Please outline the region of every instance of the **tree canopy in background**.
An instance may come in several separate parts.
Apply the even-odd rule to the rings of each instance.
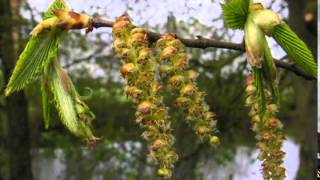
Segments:
[[[72,136],[65,130],[59,120],[58,112],[53,109],[49,130],[44,128],[41,106],[40,83],[38,78],[35,85],[27,88],[25,92],[27,96],[30,132],[30,138],[33,162],[42,162],[35,160],[44,154],[48,157],[56,157],[62,149],[64,160],[63,164],[64,170],[62,179],[89,179],[96,177],[115,179],[154,179],[155,169],[154,165],[147,156],[147,147],[145,143],[140,137],[141,131],[134,121],[134,104],[123,92],[123,82],[118,71],[121,65],[120,60],[114,54],[110,29],[102,30],[98,29],[87,35],[80,31],[72,31],[65,36],[60,49],[62,67],[66,68],[80,95],[90,95],[87,104],[96,117],[93,126],[95,133],[101,140],[94,149],[84,149],[82,141]],[[174,170],[173,179],[213,179],[222,177],[211,175],[218,172],[213,170],[234,160],[239,148],[245,146],[253,149],[255,142],[253,133],[249,130],[251,126],[248,114],[248,109],[244,107],[245,95],[245,84],[246,76],[251,70],[242,51],[212,48],[187,48],[191,67],[199,72],[198,87],[206,93],[206,100],[212,110],[217,114],[219,134],[222,144],[218,147],[213,149],[199,141],[188,126],[177,121],[183,118],[181,112],[173,107],[169,111],[172,121],[173,132],[178,140],[175,144],[176,150],[180,157]],[[240,32],[227,29],[223,23],[222,10],[219,15],[213,14],[212,20],[204,19],[204,16],[191,16],[207,5],[220,10],[218,1],[178,4],[167,12],[168,17],[164,16],[159,17],[161,24],[153,24],[158,19],[147,11],[155,10],[153,2],[145,1],[134,2],[110,2],[111,6],[125,7],[135,24],[157,32],[174,32],[181,37],[195,39],[213,39],[223,41],[230,41],[240,45],[243,37]],[[310,137],[305,132],[312,133],[312,120],[316,120],[313,113],[315,109],[314,92],[315,85],[314,81],[308,81],[284,69],[279,69],[279,90],[281,94],[280,102],[281,106],[279,115],[285,125],[285,135],[300,145],[301,149],[300,157],[301,166],[306,163],[311,165],[300,168],[299,177],[311,177],[309,173],[304,172],[302,168],[311,168],[315,166],[307,156],[315,150],[306,144]],[[31,1],[22,3],[24,23],[19,33],[24,43],[28,38],[28,34],[35,25],[39,15],[31,6],[37,6]],[[293,7],[290,2],[282,1],[277,1],[266,4],[284,15],[288,10],[294,12],[302,17],[304,13],[309,13],[309,9],[302,13]],[[86,7],[87,14],[98,12],[100,16],[115,17],[120,15],[124,12],[103,11],[109,8],[106,4],[97,4],[96,7]],[[315,36],[309,29],[298,30],[293,27],[311,48],[315,42],[308,40],[308,36]],[[175,98],[169,91],[165,91],[165,104],[174,104]],[[0,118],[3,123],[9,120],[5,108],[1,108],[4,113]],[[5,133],[11,129],[4,124],[1,138],[9,138]],[[9,171],[5,168],[1,168],[2,177],[7,177]],[[235,171],[224,174],[231,177],[239,175]],[[7,102],[6,98],[1,97],[0,101],[5,107]],[[297,50],[293,52],[297,52],[288,58],[302,56]],[[6,65],[2,54],[2,72],[7,73],[3,70]],[[1,160],[8,163],[5,153]],[[289,57],[285,56],[275,58],[285,60]],[[42,173],[35,173],[35,178],[39,178]],[[301,19],[310,30],[310,24]],[[300,127],[305,124],[306,129],[302,132]],[[293,23],[290,12],[289,19],[289,24]],[[7,153],[6,145],[0,147]],[[204,170],[210,166],[214,166],[208,171]],[[8,74],[4,74],[4,78],[8,79]],[[284,52],[276,52],[277,56]],[[163,2],[169,4],[173,2]]]

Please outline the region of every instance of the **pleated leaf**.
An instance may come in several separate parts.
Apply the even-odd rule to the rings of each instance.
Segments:
[[[236,29],[244,29],[244,28],[249,10],[250,1],[248,0],[232,0],[228,3],[224,4],[222,4],[223,11],[224,21],[229,28]]]
[[[268,85],[271,91],[274,100],[279,106],[280,100],[280,95],[278,85],[278,76],[276,66],[270,49],[267,41],[265,37],[263,42],[264,52],[264,63],[262,67],[263,71],[263,75],[267,85]]]
[[[48,70],[49,82],[52,93],[53,94],[56,107],[61,117],[63,124],[67,127],[69,131],[75,135],[86,139],[87,140],[92,140],[96,139],[92,133],[89,123],[90,123],[91,119],[83,114],[79,113],[79,108],[83,106],[78,102],[80,97],[74,95],[79,94],[76,92],[70,79],[66,72],[63,70],[59,62],[56,60],[49,65]],[[80,102],[84,104],[81,100]]]
[[[298,37],[296,33],[292,31],[290,27],[286,24],[285,23],[275,27],[274,31],[272,35],[273,37],[277,42],[286,52],[290,58],[292,60],[300,67],[305,71],[310,74],[314,77],[317,78],[317,64],[316,64],[313,56],[312,53],[305,43]]]
[[[48,129],[50,125],[52,117],[51,116],[53,108],[53,105],[51,101],[52,97],[51,91],[49,86],[48,77],[47,75],[44,75],[43,80],[41,82],[41,90],[42,100],[43,112],[43,116],[46,130],[47,129]]]
[[[261,118],[265,116],[264,115],[266,110],[266,103],[264,90],[263,73],[261,68],[259,68],[253,67],[253,72],[255,85],[257,89],[257,97],[259,109],[259,115]]]
[[[57,51],[60,41],[60,39],[63,33],[62,30],[57,29],[53,29],[49,32],[43,33],[36,36],[32,36],[28,42],[25,48],[21,54],[11,76],[8,84],[5,90],[5,94],[9,95],[14,92],[22,89],[35,80],[43,70],[45,64],[50,63],[50,60],[57,55]],[[53,9],[64,9],[69,7],[64,0],[56,0],[49,8],[47,12],[44,15],[44,20],[53,16]]]
[[[6,95],[9,95],[14,92],[22,89],[37,78],[42,71],[45,64],[49,63],[51,59],[57,55],[57,52],[60,41],[61,31],[57,29],[57,31],[48,32],[48,33],[36,36],[31,38],[27,44],[24,50],[20,56],[18,61],[14,69],[12,76],[11,76],[5,92]]]
[[[45,14],[44,12],[43,18],[44,20],[55,16],[54,14],[54,10],[61,9],[70,9],[69,5],[67,4],[65,0],[55,0],[53,4],[52,3]]]

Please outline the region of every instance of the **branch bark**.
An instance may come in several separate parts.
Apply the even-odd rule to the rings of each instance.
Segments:
[[[210,48],[221,48],[240,51],[245,52],[245,48],[244,43],[235,43],[227,42],[211,39],[206,38],[190,39],[183,38],[178,36],[178,37],[185,46],[192,48],[199,48],[203,49]],[[301,76],[307,80],[315,80],[317,79],[308,74],[292,63],[282,62],[284,61],[275,60],[275,62],[276,66],[292,72],[296,74],[297,76]],[[112,27],[114,23],[113,21],[101,18],[102,17],[94,17],[92,21],[92,26],[95,28],[108,27]],[[151,41],[155,41],[159,39],[162,35],[159,33],[148,31],[148,34]]]

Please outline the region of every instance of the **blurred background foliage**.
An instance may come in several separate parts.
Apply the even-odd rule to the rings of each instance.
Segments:
[[[73,179],[77,180],[100,179],[156,179],[153,164],[147,156],[147,146],[140,136],[142,131],[135,122],[134,115],[135,109],[133,104],[123,93],[123,83],[119,74],[120,61],[115,55],[112,49],[111,29],[99,30],[87,35],[80,31],[72,31],[66,36],[60,49],[60,58],[76,86],[81,94],[89,94],[87,87],[92,90],[91,98],[86,102],[97,117],[93,124],[97,136],[102,138],[94,149],[86,148],[84,142],[70,134],[62,125],[56,113],[49,129],[44,129],[39,82],[35,82],[23,92],[7,98],[0,93],[0,179]],[[173,179],[193,180],[198,179],[248,179],[245,175],[239,176],[239,164],[235,164],[229,173],[215,170],[234,162],[238,149],[246,147],[249,154],[255,149],[255,141],[248,115],[248,110],[244,105],[244,86],[246,75],[250,70],[243,53],[231,50],[210,48],[204,49],[188,49],[192,67],[200,73],[198,85],[207,94],[206,99],[211,108],[217,115],[222,144],[217,148],[213,148],[200,142],[189,127],[184,123],[181,115],[175,107],[171,107],[170,112],[177,141],[175,145],[180,158],[176,166]],[[149,0],[134,0],[130,1],[103,1],[82,9],[111,18],[122,14],[121,7],[129,13],[135,23],[159,32],[175,32],[181,36],[189,38],[201,38],[200,36],[224,41],[241,42],[243,37],[241,32],[228,30],[224,26],[218,0],[189,2],[185,0],[161,2],[168,5],[168,10],[159,10],[159,14],[147,13],[148,8],[157,10],[154,2]],[[300,166],[296,179],[311,179],[315,176],[316,108],[316,82],[304,80],[290,72],[279,69],[281,76],[280,87],[282,96],[280,118],[284,122],[286,135],[300,146]],[[0,86],[3,88],[14,66],[16,60],[28,39],[28,34],[39,19],[42,8],[35,8],[40,1],[10,0],[1,0],[0,8]],[[273,0],[265,1],[265,5],[280,12],[311,48],[316,56],[317,18],[316,0]],[[216,8],[201,16],[196,16],[197,12],[205,9],[208,4]],[[173,95],[166,91],[166,104],[173,104]],[[281,50],[275,46],[277,58],[282,58]],[[114,13],[107,6],[118,7]],[[169,8],[174,2],[178,4],[175,9]],[[312,16],[311,20],[306,18],[307,14]],[[256,174],[260,173],[258,168]]]

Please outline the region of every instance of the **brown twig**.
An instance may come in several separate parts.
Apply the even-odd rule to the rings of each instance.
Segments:
[[[178,36],[178,37],[187,47],[194,48],[199,48],[203,49],[210,48],[221,48],[240,51],[245,52],[245,50],[244,43],[234,43],[221,41],[212,39],[202,38],[203,37],[196,39],[186,39]],[[298,76],[300,76],[306,79],[307,80],[315,80],[317,79],[308,74],[292,63],[282,62],[284,61],[275,60],[275,62],[276,66],[285,69],[294,73]],[[104,19],[100,17],[94,17],[92,21],[92,26],[95,28],[108,27],[112,27],[114,23],[113,21]],[[159,39],[162,35],[158,33],[150,31],[148,31],[148,35],[149,35],[151,41],[155,41]]]

